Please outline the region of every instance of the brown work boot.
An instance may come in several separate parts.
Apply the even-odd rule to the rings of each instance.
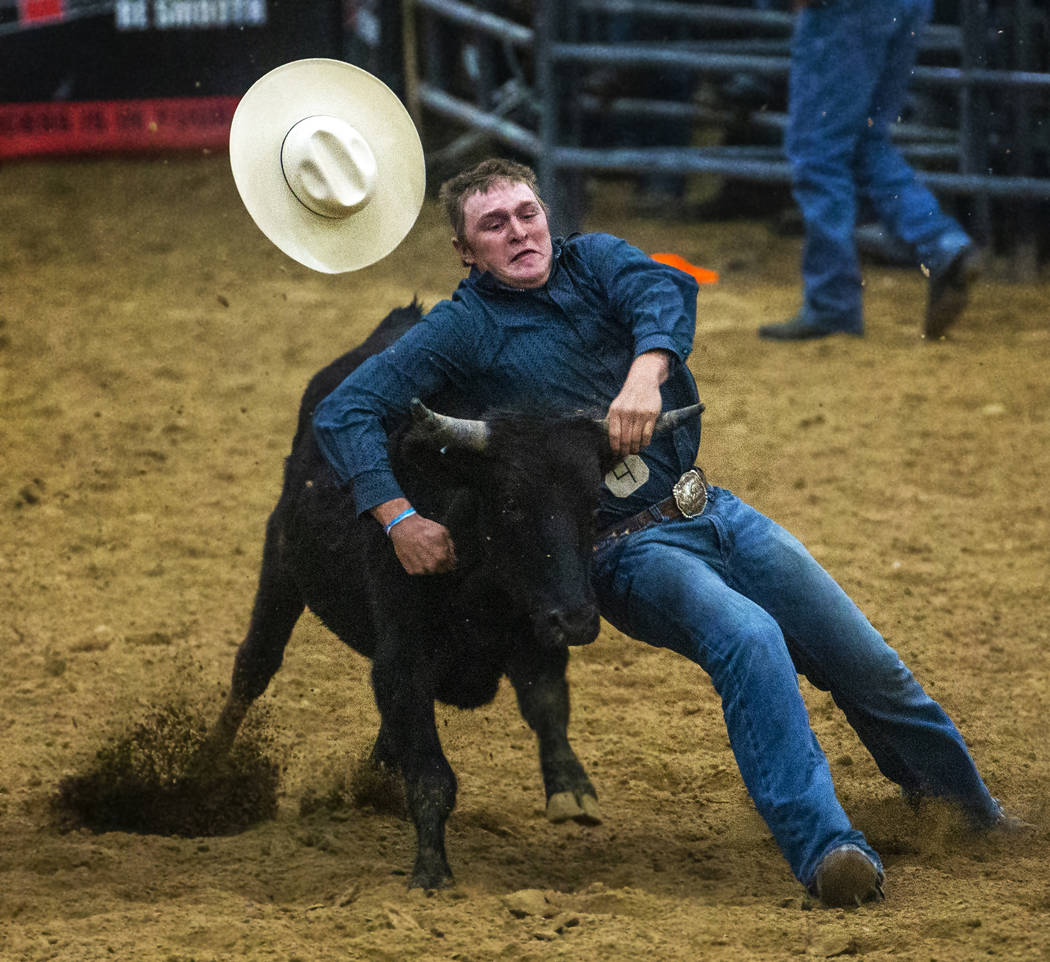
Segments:
[[[843,844],[833,849],[823,857],[818,867],[812,889],[819,899],[828,907],[850,907],[883,898],[883,875],[871,858],[857,845]]]

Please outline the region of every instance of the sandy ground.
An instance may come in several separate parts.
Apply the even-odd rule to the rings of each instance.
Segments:
[[[1050,286],[989,278],[950,341],[925,344],[918,336],[925,284],[918,272],[868,268],[867,337],[800,345],[763,344],[755,325],[789,316],[797,305],[798,239],[778,237],[761,223],[666,223],[623,215],[599,196],[589,227],[615,230],[648,251],[671,250],[722,273],[719,285],[704,288],[693,365],[708,409],[700,458],[710,476],[790,526],[841,581],[961,727],[993,792],[1038,827],[1026,840],[973,838],[940,807],[910,812],[825,696],[807,687],[804,692],[846,808],[886,859],[886,902],[850,911],[813,907],[789,872],[740,784],[711,685],[695,666],[609,631],[572,657],[573,741],[598,788],[606,821],[596,828],[547,824],[533,742],[505,685],[492,705],[476,712],[440,711],[440,728],[461,788],[448,839],[458,887],[430,896],[405,889],[414,844],[411,826],[390,816],[349,809],[300,814],[301,798],[328,792],[370,745],[377,726],[365,662],[305,616],[265,699],[284,768],[277,817],[237,835],[204,839],[56,830],[45,811],[61,777],[82,770],[106,741],[175,696],[216,712],[252,602],[265,521],[277,495],[302,389],[314,371],[359,340],[391,308],[416,297],[433,304],[460,276],[437,211],[428,204],[413,235],[388,259],[360,273],[329,278],[300,268],[269,245],[242,209],[223,157],[161,160],[15,163],[0,168],[0,599],[0,744],[0,959],[7,960],[331,960],[731,959],[740,962],[809,956],[904,960],[1039,959],[1050,957],[1047,722],[1050,631],[1047,627]]]

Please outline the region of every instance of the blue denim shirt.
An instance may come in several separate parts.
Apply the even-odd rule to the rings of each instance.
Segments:
[[[387,432],[408,414],[411,399],[442,399],[442,412],[475,417],[493,409],[533,414],[583,414],[603,417],[624,383],[634,357],[651,349],[669,350],[675,359],[662,391],[665,410],[696,402],[696,385],[685,364],[694,337],[697,284],[688,274],[657,263],[629,243],[606,234],[587,234],[555,242],[551,276],[541,289],[519,290],[503,286],[490,274],[472,269],[450,299],[436,304],[423,320],[382,353],[366,360],[315,409],[314,428],[320,447],[342,480],[352,483],[359,512],[403,495],[387,461]],[[694,463],[701,429],[698,419],[653,442],[631,466],[636,477],[649,473],[648,481],[621,497],[605,488],[599,521],[607,524],[666,497],[674,481]],[[621,496],[631,484],[613,483]]]

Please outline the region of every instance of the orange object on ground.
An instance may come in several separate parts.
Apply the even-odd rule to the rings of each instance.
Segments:
[[[652,259],[658,262],[678,269],[693,276],[699,284],[712,283],[718,282],[719,276],[717,272],[706,268],[695,266],[677,254],[669,253],[655,253],[651,255]]]

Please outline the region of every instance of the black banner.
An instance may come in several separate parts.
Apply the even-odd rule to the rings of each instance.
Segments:
[[[117,0],[106,4],[74,0],[0,0],[0,102],[88,101],[191,96],[240,96],[260,75],[289,60],[317,56],[341,58],[343,51],[343,0]]]

